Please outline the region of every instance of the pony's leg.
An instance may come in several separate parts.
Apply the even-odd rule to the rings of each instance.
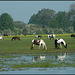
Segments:
[[[38,49],[40,49],[40,44],[39,47]]]
[[[40,43],[39,46],[39,50],[41,46],[41,45]]]
[[[47,47],[48,46],[44,45],[44,49],[47,49]]]
[[[55,40],[55,37],[52,38]]]
[[[62,48],[62,44],[60,42],[60,48]]]
[[[34,47],[34,44],[32,42],[31,49],[35,48]]]
[[[51,41],[51,36],[50,39]]]

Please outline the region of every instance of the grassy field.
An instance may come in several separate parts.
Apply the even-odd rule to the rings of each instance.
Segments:
[[[30,49],[31,45],[32,38],[33,39],[34,39],[36,35],[32,35],[22,36],[18,36],[22,39],[19,41],[20,40],[12,41],[11,42],[11,38],[14,36],[6,36],[5,35],[4,40],[0,40],[0,54],[24,54],[31,53],[29,54],[36,53],[45,53],[58,52],[75,52],[75,39],[70,37],[70,34],[56,34],[56,38],[62,38],[67,42],[68,46],[68,47],[66,50],[64,47],[61,49],[56,49],[54,44],[54,40],[53,39],[51,40],[47,38],[47,35],[42,35],[42,38],[46,43],[48,49],[46,50],[42,49],[41,47],[39,50],[37,45],[35,45],[33,50]]]

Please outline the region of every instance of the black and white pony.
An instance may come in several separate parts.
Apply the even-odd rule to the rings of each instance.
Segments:
[[[48,40],[50,38],[51,41],[52,37],[55,41],[55,34],[51,34],[53,35],[48,35]]]
[[[36,35],[35,38],[41,38],[43,36],[39,35]]]
[[[71,34],[72,39],[74,37],[75,39],[75,34]]]
[[[39,49],[40,49],[41,45],[43,49],[47,49],[45,42],[41,39],[33,39],[32,42],[31,49],[35,48],[34,47],[34,45],[39,45]]]
[[[67,47],[67,43],[62,39],[55,39],[55,48],[62,48],[62,44],[66,49]]]

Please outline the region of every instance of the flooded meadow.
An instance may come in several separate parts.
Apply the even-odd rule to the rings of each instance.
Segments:
[[[4,55],[0,55],[0,74],[75,74],[75,53],[48,53],[46,54],[12,54]]]

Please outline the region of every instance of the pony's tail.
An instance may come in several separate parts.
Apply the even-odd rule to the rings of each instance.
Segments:
[[[66,45],[64,46],[67,50],[67,42]]]

